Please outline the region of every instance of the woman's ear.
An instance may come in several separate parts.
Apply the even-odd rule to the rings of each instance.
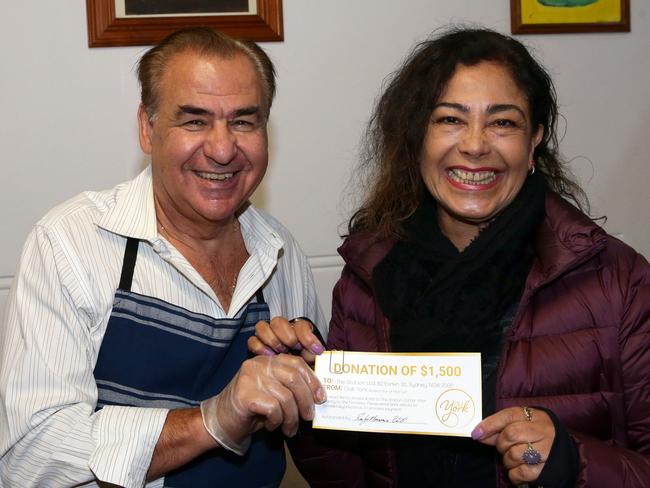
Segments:
[[[543,138],[544,134],[544,126],[541,124],[539,124],[536,130],[531,139],[532,144],[531,145],[530,153],[529,158],[531,160],[533,159],[533,155],[537,146],[539,145]]]
[[[141,149],[146,154],[150,155],[152,151],[152,136],[153,128],[152,123],[143,104],[139,104],[138,112],[139,140]]]

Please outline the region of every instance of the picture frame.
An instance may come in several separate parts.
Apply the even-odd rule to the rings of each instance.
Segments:
[[[629,32],[631,28],[630,19],[630,0],[510,0],[511,22],[511,33],[516,34],[542,34],[565,33],[611,32]]]
[[[206,26],[213,27],[226,34],[236,38],[254,41],[283,41],[284,37],[283,31],[282,0],[256,0],[256,12],[252,14],[232,14],[175,15],[154,16],[140,15],[126,17],[116,16],[116,6],[120,0],[86,0],[88,35],[88,44],[90,48],[100,47],[154,45],[176,30],[196,26]],[[123,5],[126,0],[121,0]]]

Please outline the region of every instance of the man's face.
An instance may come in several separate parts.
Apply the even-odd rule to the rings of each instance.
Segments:
[[[212,224],[226,224],[231,221],[235,212],[245,204],[264,176],[268,160],[266,124],[263,95],[259,78],[250,60],[241,54],[229,59],[202,56],[189,52],[175,55],[170,61],[163,75],[158,94],[158,112],[151,121],[141,106],[139,111],[140,143],[144,152],[152,156],[154,194],[158,211],[162,211],[177,226],[201,229]]]

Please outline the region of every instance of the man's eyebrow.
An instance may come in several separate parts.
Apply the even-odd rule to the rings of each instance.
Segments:
[[[177,108],[176,115],[178,117],[185,114],[195,115],[202,116],[208,116],[213,115],[213,112],[203,108],[191,105],[182,105]]]
[[[235,118],[243,116],[256,115],[260,114],[260,107],[256,105],[252,105],[250,106],[244,107],[237,109],[236,110],[232,112],[232,117]]]

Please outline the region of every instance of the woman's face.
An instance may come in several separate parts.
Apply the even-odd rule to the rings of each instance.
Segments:
[[[438,203],[439,222],[443,231],[454,231],[454,226],[474,227],[476,232],[511,202],[520,190],[528,174],[534,149],[543,136],[543,126],[532,127],[528,105],[525,95],[517,86],[506,68],[496,62],[482,62],[474,66],[459,65],[443,91],[432,113],[423,143],[420,165],[421,176],[427,188]]]

